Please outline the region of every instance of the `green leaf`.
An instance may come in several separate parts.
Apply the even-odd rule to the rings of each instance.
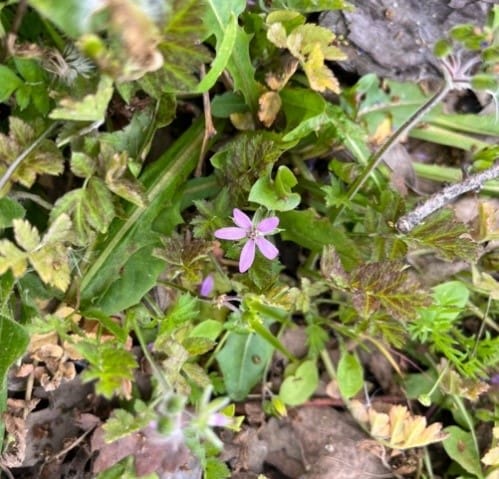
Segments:
[[[16,201],[8,197],[3,197],[5,198],[0,198],[0,229],[11,227],[13,223],[13,220],[23,218],[26,212],[25,208],[20,204]]]
[[[4,65],[0,65],[0,103],[2,103],[9,99],[12,94],[15,90],[23,85],[22,80],[10,69]]]
[[[352,272],[350,286],[353,293],[352,301],[355,308],[363,318],[367,318],[382,307],[395,318],[402,320],[408,320],[416,317],[418,308],[428,304],[431,299],[416,278],[407,271],[403,263],[386,261],[364,264]]]
[[[304,13],[321,12],[327,10],[343,10],[351,7],[349,3],[342,0],[274,0],[272,6],[274,8],[280,8],[298,11]]]
[[[320,217],[311,209],[308,210],[284,212],[279,214],[280,222],[279,227],[283,229],[281,235],[284,240],[294,241],[296,243],[315,252],[320,252],[325,245],[333,245],[340,257],[343,265],[348,271],[359,264],[360,258],[358,249],[350,238],[340,228],[333,226],[329,219]]]
[[[209,457],[206,459],[206,463],[204,471],[204,479],[225,479],[231,477],[231,471],[225,463],[219,459],[215,457]]]
[[[362,389],[364,382],[363,375],[364,377],[362,366],[358,358],[355,354],[343,351],[338,364],[337,373],[337,380],[339,389],[342,397],[349,399],[353,397]]]
[[[221,183],[227,185],[229,193],[233,201],[237,205],[247,201],[247,194],[258,178],[266,173],[270,173],[271,168],[284,151],[292,147],[293,143],[285,143],[281,141],[280,135],[264,131],[258,131],[240,134],[218,151],[210,160],[216,169],[216,174],[220,179]]]
[[[272,355],[273,349],[267,341],[255,333],[241,333],[231,332],[223,348],[217,353],[216,358],[223,376],[227,392],[233,401],[240,401],[246,398],[251,390],[262,378],[268,362]]]
[[[90,177],[95,171],[96,167],[95,161],[89,156],[83,152],[73,151],[71,155],[70,166],[73,173],[77,176],[84,178]]]
[[[291,376],[287,376],[281,385],[279,392],[279,398],[286,404],[290,406],[298,406],[308,400],[317,388],[319,380],[318,370],[314,360],[308,360],[300,364],[296,370]]]
[[[104,121],[107,107],[113,93],[113,81],[111,77],[103,75],[100,80],[95,93],[86,95],[83,99],[79,100],[70,98],[66,98],[59,101],[59,106],[53,109],[49,115],[49,118],[66,120],[95,122],[96,121]]]
[[[210,71],[206,74],[199,84],[196,89],[196,93],[203,93],[209,90],[214,85],[226,66],[232,54],[234,48],[238,27],[237,18],[232,11],[228,24],[225,29],[221,43],[217,44],[216,51],[217,52],[215,60],[212,62]]]
[[[474,242],[468,229],[464,224],[455,220],[452,210],[448,209],[443,209],[427,218],[424,222],[415,227],[408,236],[407,239],[414,242],[420,246],[429,247],[436,250],[441,257],[448,260],[453,260],[460,259],[469,260],[477,257],[478,251],[478,244]]]
[[[142,406],[141,410],[141,414],[132,414],[126,410],[117,408],[113,410],[112,414],[103,426],[103,429],[105,433],[105,441],[109,443],[125,437],[146,427],[151,421],[155,419],[155,413]]]
[[[256,112],[258,108],[258,99],[261,87],[255,79],[255,70],[252,64],[249,51],[249,47],[251,36],[244,31],[241,27],[237,26],[235,42],[231,55],[227,63],[227,68],[234,82],[234,91],[242,93],[251,112]],[[225,34],[234,16],[237,18],[244,10],[246,6],[246,2],[242,0],[208,0],[208,8],[204,17],[204,21],[207,31],[210,35],[214,34],[217,40],[217,46],[223,43]]]
[[[208,319],[203,321],[194,327],[190,333],[189,332],[189,337],[194,338],[205,338],[210,340],[215,341],[223,330],[223,326],[221,322],[212,319]]]
[[[291,192],[293,186],[297,185],[297,181],[291,170],[285,166],[279,166],[274,182],[269,176],[262,177],[252,186],[249,196],[249,201],[255,202],[264,206],[270,210],[281,211],[287,211],[292,210],[297,207],[301,200],[300,194]]]
[[[196,122],[190,129],[186,131],[168,151],[156,161],[142,175],[141,180],[145,187],[148,203],[146,208],[131,207],[125,220],[116,218],[109,231],[109,235],[100,243],[99,252],[83,276],[81,282],[81,298],[83,306],[91,302],[98,306],[104,291],[108,299],[105,309],[112,314],[123,309],[123,303],[113,305],[109,299],[115,294],[126,300],[119,292],[121,285],[118,281],[128,280],[129,284],[134,283],[132,278],[126,279],[122,277],[123,269],[134,254],[141,251],[134,259],[134,267],[127,270],[128,274],[135,274],[140,266],[140,255],[149,265],[152,260],[149,259],[154,246],[161,246],[159,234],[152,230],[153,223],[161,212],[173,210],[180,200],[176,196],[180,191],[186,179],[197,163],[203,136],[202,122]],[[135,282],[134,298],[141,297],[155,285],[156,279],[142,267],[142,274],[147,276],[144,283]],[[153,265],[156,273],[159,268],[159,259]],[[170,233],[175,224],[169,224]],[[130,298],[128,306],[135,304]]]
[[[197,318],[199,314],[199,304],[197,298],[187,293],[181,295],[173,306],[168,310],[167,314],[160,324],[159,335],[169,332],[177,327],[190,322]]]
[[[229,118],[232,113],[244,113],[248,111],[248,108],[244,101],[243,97],[236,93],[230,91],[224,93],[220,95],[215,95],[212,100],[211,105],[211,111],[212,115],[216,118]]]
[[[74,345],[89,363],[89,367],[81,374],[84,381],[88,381],[97,380],[96,387],[97,394],[101,394],[108,399],[116,394],[126,396],[127,394],[127,382],[134,379],[133,372],[137,367],[137,363],[132,353],[124,349],[124,346],[115,342],[93,343],[87,341],[83,341]]]
[[[0,341],[2,352],[0,355],[0,415],[6,411],[7,387],[7,372],[12,365],[25,351],[29,343],[29,335],[22,326],[1,314],[0,315]],[[0,421],[0,449],[2,449],[4,434],[4,422]],[[1,298],[3,303],[4,298]]]
[[[72,38],[76,38],[89,30],[92,24],[91,17],[98,11],[99,7],[91,2],[82,2],[78,0],[69,0],[64,2],[64,4],[55,3],[51,0],[30,0],[30,5],[38,10],[41,15],[47,18],[65,33]]]
[[[471,433],[468,432],[456,426],[449,426],[443,430],[450,435],[449,437],[443,441],[444,448],[449,457],[457,463],[469,473],[478,478],[483,479],[484,477],[481,466],[479,453],[476,449]]]
[[[174,0],[170,8],[170,14],[164,27],[159,49],[163,55],[164,61],[163,67],[160,73],[165,85],[165,91],[195,91],[198,81],[194,73],[198,73],[201,65],[209,60],[208,52],[201,43],[204,33],[203,19],[209,10],[204,3],[196,0]],[[217,64],[217,68],[222,65]]]
[[[156,285],[157,278],[164,269],[165,262],[153,256],[154,244],[138,249],[135,253],[128,256],[119,278],[112,283],[112,287],[104,288],[100,293],[99,309],[106,314],[110,315],[128,308],[140,302],[143,296]]]

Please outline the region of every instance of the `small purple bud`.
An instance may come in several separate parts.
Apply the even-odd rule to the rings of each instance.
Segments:
[[[201,284],[200,283],[199,292],[200,296],[204,297],[208,297],[213,290],[214,286],[214,280],[212,275],[207,275],[203,280]]]

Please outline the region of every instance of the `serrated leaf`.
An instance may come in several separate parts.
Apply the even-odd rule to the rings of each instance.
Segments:
[[[209,387],[211,384],[210,378],[201,366],[195,363],[187,362],[183,364],[182,370],[186,377],[195,384],[200,387],[203,388]]]
[[[23,85],[22,81],[11,69],[4,65],[0,65],[0,103],[4,103],[12,94],[16,89]]]
[[[254,333],[250,333],[244,334],[232,332],[221,350],[217,353],[216,358],[223,376],[227,392],[233,401],[240,401],[246,398],[252,388],[261,380],[267,364],[271,357],[273,349],[265,339]]]
[[[57,147],[53,141],[44,139],[25,157],[11,177],[11,181],[19,183],[28,188],[32,186],[36,179],[37,175],[41,174],[58,175],[63,171],[64,163],[61,151]],[[38,135],[34,128],[18,118],[11,116],[9,118],[9,136],[0,133],[0,173],[13,163],[22,154],[37,140]],[[40,126],[36,121],[32,121],[36,126]]]
[[[215,457],[208,457],[206,460],[206,464],[204,469],[205,479],[226,479],[231,477],[231,471],[225,463],[219,459]]]
[[[95,161],[89,156],[83,152],[73,151],[71,155],[70,166],[72,172],[77,176],[84,178],[90,177],[94,173],[96,168]]]
[[[93,177],[87,182],[87,187],[82,195],[80,207],[84,216],[85,221],[90,225],[93,230],[102,233],[106,232],[110,223],[115,215],[114,205],[112,200],[112,196],[105,184],[100,178]]]
[[[149,422],[154,418],[152,417],[144,417],[136,416],[122,409],[114,409],[111,416],[103,426],[105,433],[105,441],[110,443],[119,439],[127,436],[147,426]]]
[[[88,381],[97,380],[96,387],[96,392],[109,399],[116,394],[127,396],[127,383],[133,380],[133,371],[137,368],[137,363],[132,353],[125,350],[121,344],[110,342],[95,344],[88,342],[81,342],[75,345],[75,346],[83,356],[90,363],[88,368],[82,374],[83,381]]]
[[[60,244],[52,244],[29,254],[29,260],[44,283],[54,286],[62,291],[66,291],[70,282],[70,268],[67,248]]]
[[[40,241],[40,236],[38,230],[33,226],[26,220],[18,219],[13,221],[14,234],[16,241],[25,251],[29,252],[35,249],[39,245]]]
[[[107,107],[113,93],[113,81],[110,76],[102,75],[95,93],[89,94],[80,100],[70,98],[60,99],[58,107],[54,108],[49,115],[50,118],[63,120],[95,122],[96,121],[104,121]]]
[[[24,217],[26,211],[24,207],[16,201],[8,197],[3,197],[5,198],[0,198],[0,229],[11,227],[14,219],[18,219]]]
[[[44,245],[54,243],[58,243],[70,240],[72,223],[69,216],[65,214],[61,214],[56,218],[52,221],[48,229],[45,233],[41,242],[41,245]]]
[[[10,268],[17,279],[23,276],[26,271],[28,263],[27,260],[27,254],[18,248],[11,242],[7,240],[0,240],[0,275],[5,273]]]
[[[462,259],[469,260],[476,258],[478,250],[478,246],[473,240],[467,227],[462,223],[456,221],[452,211],[448,209],[444,209],[439,212],[431,216],[424,222],[413,229],[409,235],[408,238],[423,246],[435,249],[439,255],[448,260]]]
[[[321,48],[318,44],[314,46],[307,59],[302,66],[312,89],[316,91],[323,92],[329,90],[337,94],[340,94],[340,86],[337,79],[333,73],[324,63],[325,58]]]
[[[319,378],[316,362],[308,359],[302,363],[291,376],[286,377],[281,385],[279,392],[279,398],[286,404],[290,406],[296,406],[302,404],[310,398],[318,386]]]
[[[110,190],[117,195],[134,204],[140,207],[145,207],[147,202],[143,189],[140,183],[134,179],[131,175],[126,176],[128,160],[128,154],[124,153],[111,153],[107,154],[101,153],[105,157],[106,169],[105,181]]]
[[[424,290],[416,278],[407,271],[403,263],[386,261],[364,264],[352,272],[350,286],[353,292],[352,301],[355,308],[362,317],[368,317],[382,307],[395,318],[403,320],[413,319],[417,314],[417,308],[429,304],[430,300],[429,294]]]
[[[236,36],[231,55],[227,63],[227,68],[234,82],[234,91],[241,92],[251,112],[256,112],[257,110],[260,86],[255,79],[255,70],[250,55],[250,42],[252,38],[251,34],[246,33],[242,27],[236,26]],[[232,16],[238,17],[243,12],[246,7],[246,3],[242,0],[209,0],[208,3],[209,8],[205,11],[204,21],[207,33],[215,35],[217,41],[217,45],[221,45],[223,41],[230,24]]]
[[[355,354],[347,352],[342,352],[338,365],[337,372],[337,381],[342,397],[349,399],[355,396],[362,388],[364,382],[362,365]]]
[[[158,47],[163,55],[164,63],[161,73],[164,79],[167,91],[190,91],[195,90],[198,80],[194,74],[198,72],[202,64],[210,60],[208,52],[201,43],[204,33],[203,18],[206,14],[207,9],[205,4],[196,0],[174,0],[169,9],[170,13],[163,31],[161,42]]]

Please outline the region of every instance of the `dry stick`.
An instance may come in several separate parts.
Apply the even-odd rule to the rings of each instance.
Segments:
[[[422,204],[409,213],[399,218],[396,224],[398,231],[405,234],[409,233],[413,228],[419,224],[432,213],[466,192],[473,191],[477,191],[482,188],[483,184],[488,181],[499,177],[499,160],[494,166],[488,169],[469,177],[464,181],[446,187],[441,191],[433,195]]]
[[[435,106],[442,101],[447,94],[453,89],[453,83],[448,73],[444,70],[445,83],[436,93],[404,122],[387,140],[371,158],[368,164],[360,176],[356,179],[347,192],[347,200],[351,201],[356,194],[364,184],[371,174],[377,167],[386,155],[409,130]],[[336,211],[332,218],[333,224],[344,209],[344,205],[342,205]]]
[[[205,92],[203,95],[203,105],[205,120],[205,126],[202,144],[198,162],[195,172],[195,177],[201,176],[202,172],[202,168],[204,160],[206,153],[208,142],[217,132],[213,124],[211,113],[211,106],[210,101],[209,92]],[[201,78],[204,78],[206,72],[204,64],[201,67]]]

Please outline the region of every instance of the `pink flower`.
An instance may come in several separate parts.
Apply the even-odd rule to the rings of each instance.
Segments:
[[[227,227],[216,230],[214,234],[216,238],[235,241],[247,238],[246,242],[242,249],[239,262],[239,271],[242,273],[248,270],[254,262],[256,246],[259,250],[267,259],[272,260],[276,258],[279,252],[278,250],[271,242],[264,238],[265,235],[273,234],[279,223],[279,218],[275,217],[265,218],[255,225],[249,217],[236,207],[233,211],[233,220],[237,227]]]

